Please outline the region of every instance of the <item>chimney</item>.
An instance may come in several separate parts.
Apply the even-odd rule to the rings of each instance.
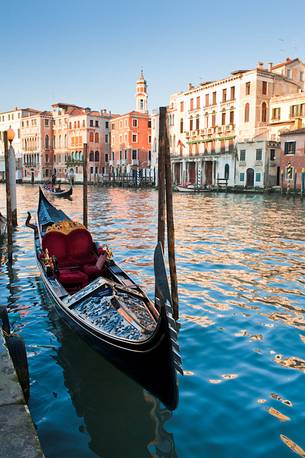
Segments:
[[[264,63],[262,62],[258,62],[257,65],[257,69],[262,70],[264,69]]]
[[[193,87],[192,83],[188,83],[188,90],[194,89],[193,88]]]
[[[272,72],[273,63],[271,62],[269,62],[268,65],[268,71],[271,72]]]

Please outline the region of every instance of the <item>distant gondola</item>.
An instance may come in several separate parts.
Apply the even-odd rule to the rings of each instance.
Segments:
[[[165,406],[172,410],[176,408],[178,400],[178,392],[176,370],[182,372],[177,337],[176,323],[173,319],[171,302],[161,245],[157,245],[154,258],[157,296],[154,304],[134,281],[106,254],[104,249],[93,242],[90,232],[81,224],[72,222],[62,211],[55,208],[40,191],[37,219],[38,226],[34,236],[37,261],[45,287],[52,298],[58,310],[67,323],[115,366],[132,378],[163,402]]]
[[[68,190],[57,190],[56,187],[54,188],[53,189],[46,186],[45,185],[42,189],[46,192],[57,197],[69,197],[72,195],[73,191],[72,184]]]

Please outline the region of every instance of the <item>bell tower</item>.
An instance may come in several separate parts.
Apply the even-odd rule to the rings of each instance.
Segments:
[[[148,100],[147,87],[147,83],[144,77],[143,70],[141,70],[141,74],[136,83],[136,111],[143,113],[147,113],[148,111]]]

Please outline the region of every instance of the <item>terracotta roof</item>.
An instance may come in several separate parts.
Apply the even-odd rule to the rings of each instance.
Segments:
[[[272,69],[275,69],[285,65],[288,65],[296,61],[300,61],[299,60],[298,58],[292,59],[291,59],[288,57],[285,61],[272,66]]]
[[[305,127],[297,129],[284,132],[280,134],[281,136],[292,135],[305,134]]]

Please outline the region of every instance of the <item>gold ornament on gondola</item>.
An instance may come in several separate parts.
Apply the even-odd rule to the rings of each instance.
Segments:
[[[85,226],[82,224],[77,222],[65,220],[64,221],[55,223],[48,227],[46,231],[47,233],[52,232],[60,232],[67,235],[68,234],[76,229],[83,229],[87,230]]]

